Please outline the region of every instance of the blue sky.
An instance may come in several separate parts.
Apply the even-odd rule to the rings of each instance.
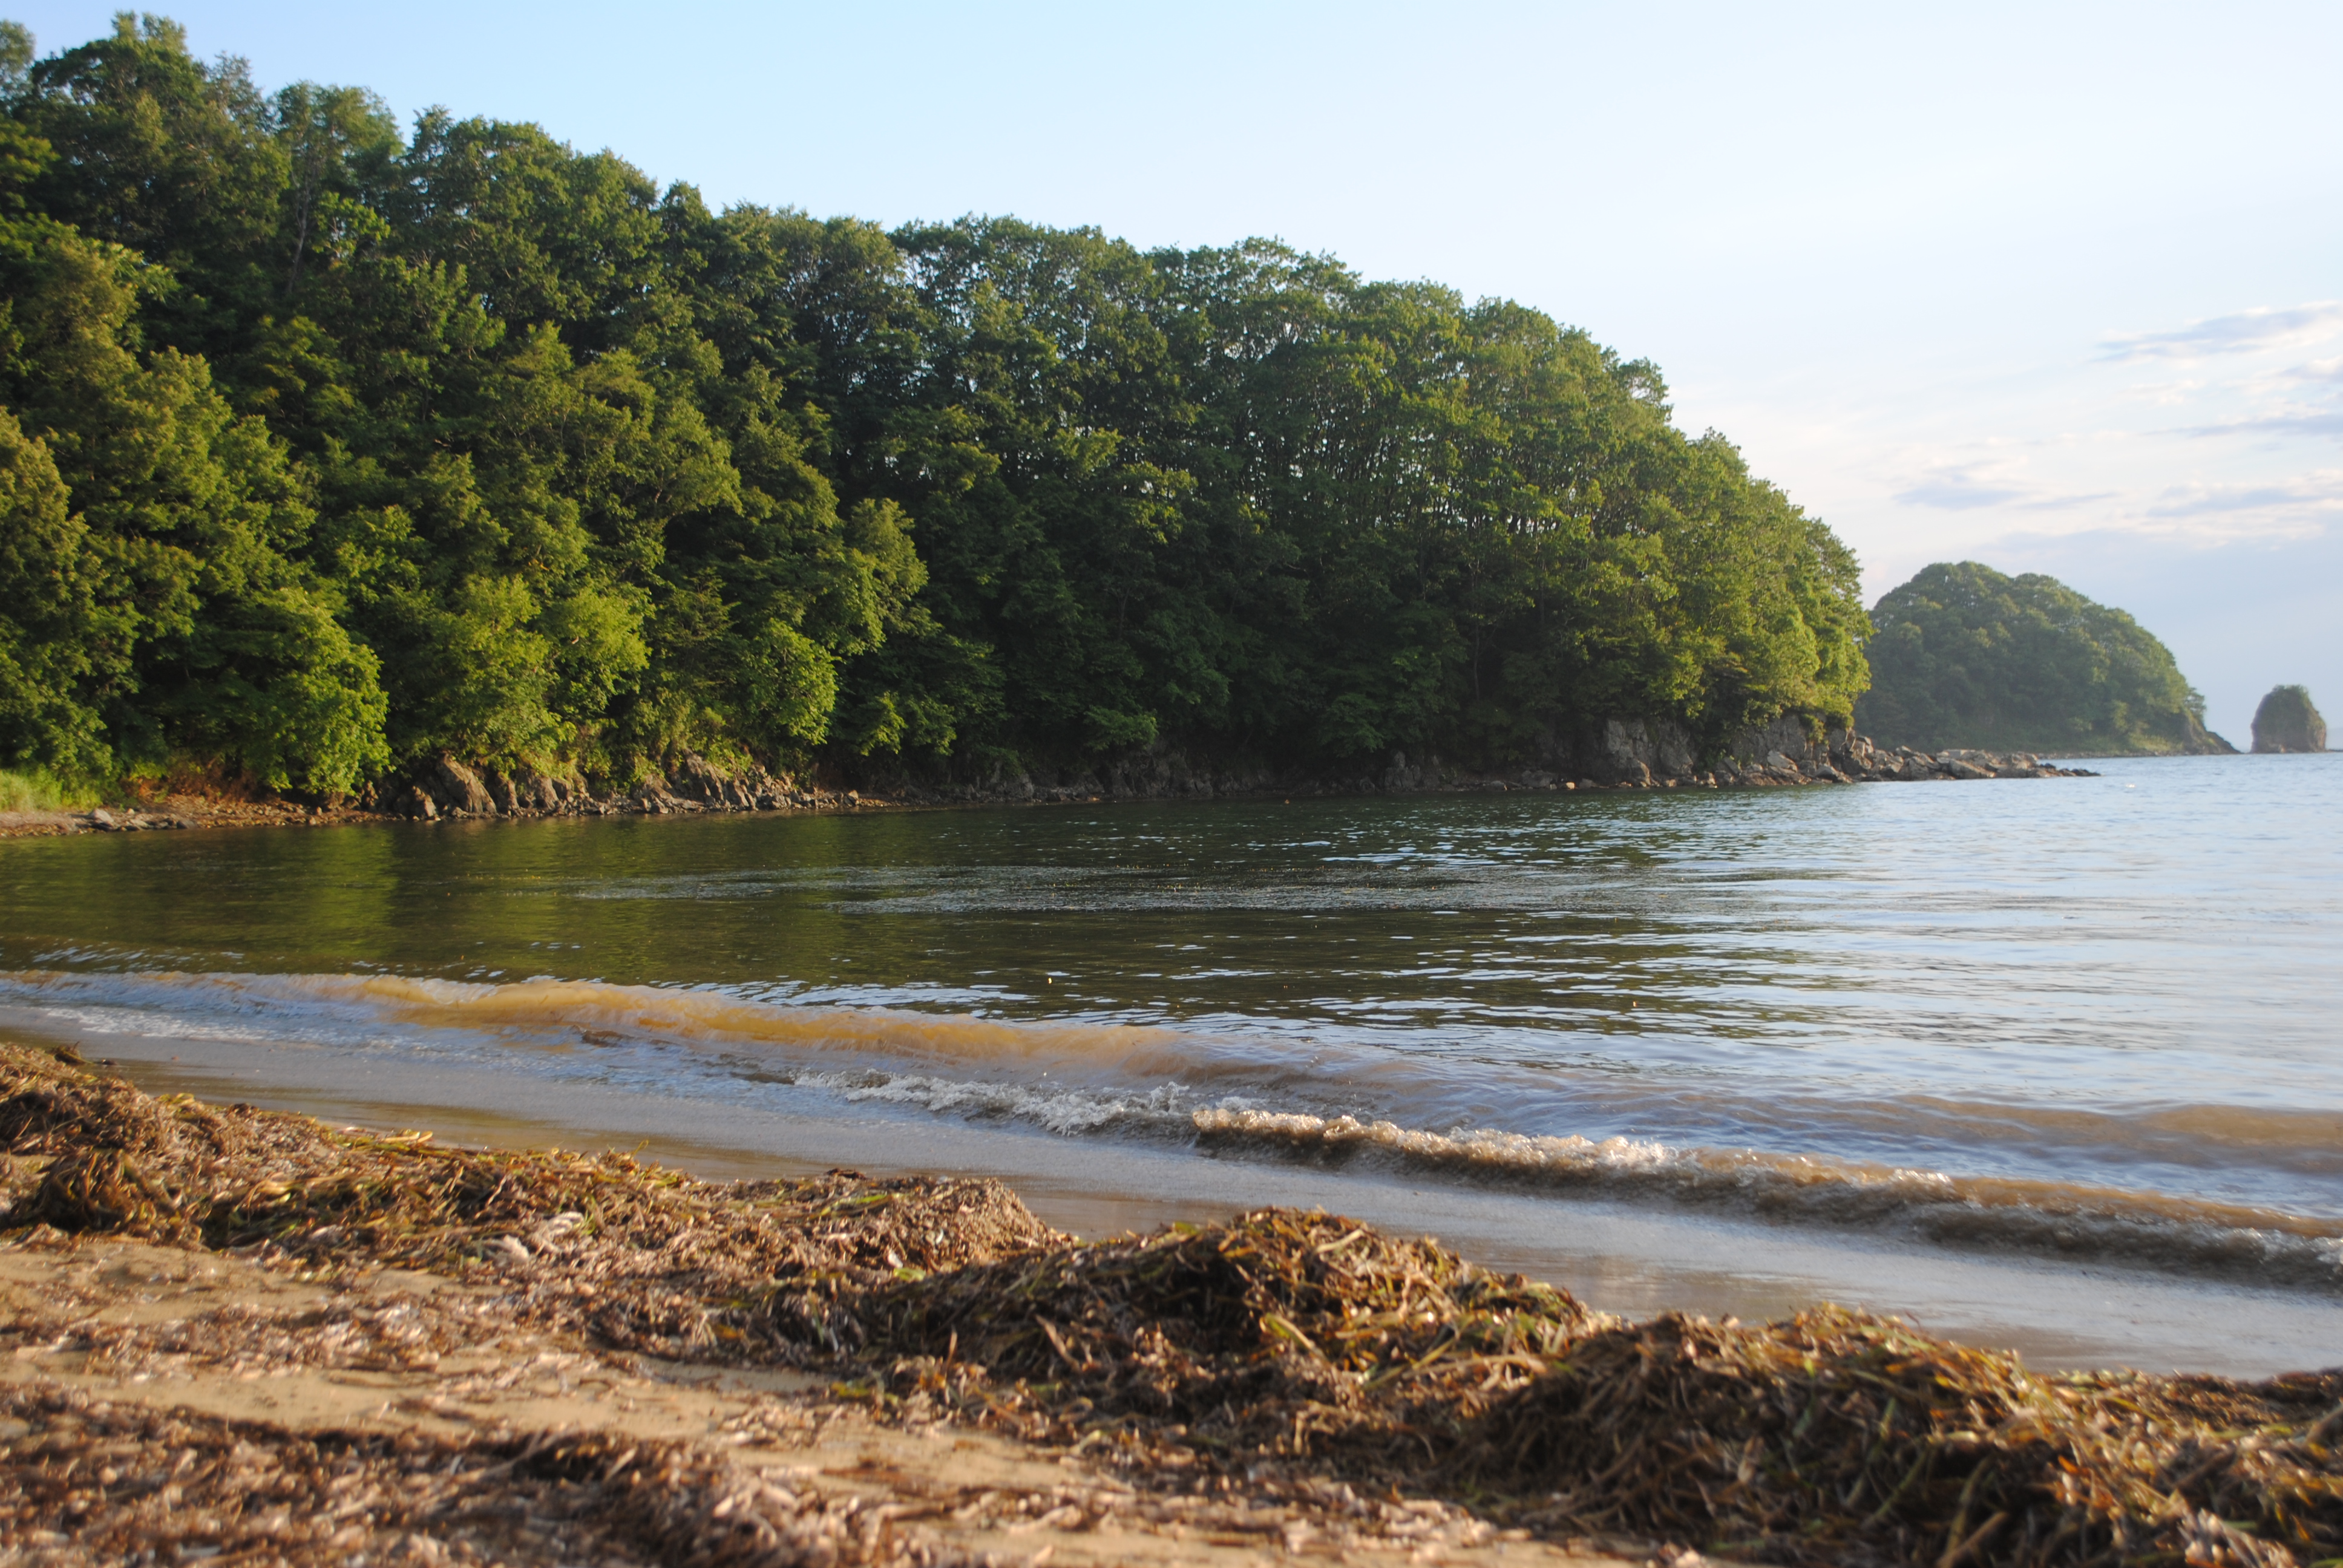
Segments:
[[[402,5],[395,7],[193,0],[171,8],[199,53],[244,55],[265,86],[302,78],[369,85],[404,115],[429,106],[523,120],[732,200],[897,221],[980,211],[1098,226],[1141,244],[1202,245],[1271,234],[1383,277],[1424,277],[1531,304],[1664,367],[1687,427],[1715,427],[1859,550],[1873,597],[1933,559],[2052,573],[2133,613],[2173,647],[2219,729],[2241,745],[2260,692],[2291,679],[2343,710],[2343,5]],[[111,5],[0,0],[50,50],[106,31]]]

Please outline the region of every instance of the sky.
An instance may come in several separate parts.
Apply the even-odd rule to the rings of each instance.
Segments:
[[[776,3],[287,5],[270,0],[186,0],[169,9],[200,55],[242,55],[264,87],[302,79],[371,87],[404,116],[429,106],[537,123],[583,149],[611,148],[661,181],[688,180],[710,198],[897,222],[982,213],[1098,228],[1143,246],[1202,246],[1271,235],[1378,277],[1423,278],[1533,306],[1664,370],[1681,425],[1724,431],[1752,464],[1856,548],[1872,599],[1936,559],[2048,573],[2131,613],[2172,648],[2218,729],[2243,747],[2256,701],[2273,683],[2303,682],[2343,719],[2343,5],[1953,5],[1187,4],[1172,6]],[[51,51],[107,31],[112,5],[0,0]]]

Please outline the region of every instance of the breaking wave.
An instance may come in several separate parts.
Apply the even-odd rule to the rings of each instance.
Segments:
[[[547,979],[497,982],[369,975],[203,974],[54,970],[0,973],[0,1013],[53,1032],[368,1052],[592,1081],[629,1090],[838,1114],[940,1117],[1079,1138],[1120,1138],[1192,1145],[1205,1157],[1307,1162],[1331,1170],[1496,1185],[1548,1194],[1726,1212],[1762,1221],[1891,1236],[1940,1246],[2157,1268],[2233,1282],[2343,1292],[2343,1221],[2122,1185],[2006,1175],[1960,1175],[1858,1158],[1883,1121],[1901,1126],[1908,1147],[1976,1151],[1977,1169],[2022,1142],[2102,1141],[2098,1169],[2178,1169],[2174,1149],[2217,1147],[2227,1158],[2258,1145],[2274,1174],[2325,1184],[2337,1153],[2321,1127],[2230,1107],[2166,1107],[2090,1125],[2068,1111],[1936,1101],[1788,1099],[1769,1108],[1774,1150],[1707,1141],[1471,1127],[1496,1101],[1499,1119],[1588,1126],[1685,1104],[1681,1084],[1663,1094],[1593,1083],[1564,1095],[1550,1077],[1503,1081],[1491,1065],[1148,1024],[1009,1021],[891,1008],[819,1006],[717,989],[674,989]],[[1805,1129],[1810,1151],[1781,1152],[1782,1128]]]
[[[1554,1192],[1714,1208],[1772,1221],[1882,1231],[1945,1245],[2116,1261],[2265,1283],[2343,1291],[2343,1223],[2235,1205],[2053,1182],[1971,1177],[1736,1149],[1674,1148],[1657,1141],[1527,1135],[1493,1130],[1437,1133],[1350,1118],[1213,1108],[1197,1111],[1192,1119],[1203,1148],[1472,1179]]]

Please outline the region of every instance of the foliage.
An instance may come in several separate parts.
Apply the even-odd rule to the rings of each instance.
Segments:
[[[1433,747],[1485,763],[1526,759],[1556,732],[1606,716],[1674,716],[1715,739],[1785,711],[1844,716],[1867,679],[1853,557],[1717,437],[1674,429],[1659,373],[1519,305],[1381,283],[1272,243],[1150,254],[1098,235],[992,219],[880,229],[746,206],[719,213],[607,153],[581,155],[531,126],[427,112],[407,132],[365,91],[302,84],[266,95],[236,60],[197,62],[173,23],[124,15],[109,36],[40,59],[20,27],[0,43],[0,760],[100,777],[193,757],[284,787],[334,793],[440,754],[629,776],[683,749],[890,770],[1085,760],[1161,743],[1312,766]]]
[[[1875,631],[1867,650],[1875,682],[1856,710],[1857,725],[1883,743],[1931,750],[1950,747],[2094,755],[2189,753],[2228,749],[2202,729],[2203,698],[2187,684],[2168,649],[2123,611],[2095,603],[2046,575],[2008,577],[1974,562],[1933,564],[1883,598],[1871,612]]]
[[[21,772],[0,770],[0,811],[30,812],[56,811],[84,804],[84,795],[45,771]]]
[[[2252,749],[2258,753],[2326,750],[2328,737],[2327,727],[2305,686],[2282,684],[2272,689],[2260,702],[2252,721]]]

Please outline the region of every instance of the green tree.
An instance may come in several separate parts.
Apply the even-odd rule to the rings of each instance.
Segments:
[[[1533,758],[1593,719],[1671,717],[1714,742],[1781,712],[1843,715],[1867,678],[1852,557],[1718,437],[1677,431],[1658,372],[1518,304],[1383,283],[1272,243],[1147,253],[1099,234],[992,218],[880,228],[747,206],[712,214],[688,185],[660,188],[614,153],[580,154],[533,126],[429,112],[407,135],[363,89],[300,83],[264,95],[237,61],[196,62],[173,23],[126,15],[107,37],[40,59],[22,29],[0,30],[0,192],[6,193],[7,578],[7,744],[82,768],[153,767],[183,751],[323,789],[446,754],[626,777],[683,749],[858,769],[981,769],[1004,761],[1076,767],[1160,744],[1331,769],[1425,747],[1493,765]]]
[[[8,297],[0,390],[21,442],[14,466],[24,485],[10,531],[20,560],[47,560],[53,591],[0,603],[75,618],[90,628],[75,658],[76,707],[103,713],[111,745],[102,749],[78,729],[49,748],[59,765],[160,764],[176,751],[233,760],[272,786],[346,791],[381,764],[384,705],[372,654],[352,642],[336,618],[339,598],[295,559],[313,520],[282,447],[256,417],[237,417],[213,387],[204,361],[169,349],[140,354],[133,316],[141,297],[170,283],[122,247],[93,242],[46,219],[16,220],[0,238],[0,278]],[[69,513],[61,518],[45,471],[63,485]]]
[[[0,759],[14,766],[32,765],[71,775],[102,776],[113,762],[98,706],[126,668],[136,623],[126,606],[99,607],[96,591],[100,566],[87,548],[87,526],[71,513],[67,491],[45,445],[24,435],[15,417],[0,410]]]

